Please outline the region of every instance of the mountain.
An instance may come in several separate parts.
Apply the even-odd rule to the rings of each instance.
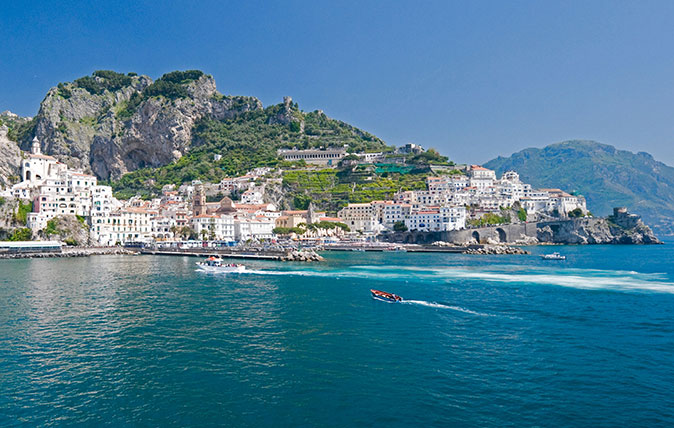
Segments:
[[[508,157],[499,157],[488,162],[484,166],[502,173],[508,170],[516,170],[524,181],[540,188],[560,188],[586,196],[588,207],[595,214],[608,215],[614,206],[625,206],[642,216],[647,224],[651,225],[657,233],[670,235],[674,233],[674,168],[656,160],[649,154],[644,152],[634,153],[592,141],[566,141],[541,148],[527,148]]]
[[[353,148],[385,149],[386,145],[376,137],[342,122],[329,118],[319,111],[305,113],[288,97],[280,104],[265,108],[256,97],[223,95],[218,92],[213,77],[198,70],[176,71],[165,74],[156,80],[133,73],[123,74],[106,70],[100,70],[71,82],[61,83],[49,90],[35,118],[9,130],[25,151],[34,135],[41,141],[43,151],[70,165],[93,173],[102,179],[116,181],[126,174],[139,170],[143,172],[125,179],[127,187],[144,188],[146,184],[140,179],[150,179],[152,183],[169,182],[196,178],[217,179],[256,163],[262,164],[276,162],[276,149],[282,147],[316,147],[335,143],[348,144]],[[221,162],[213,160],[213,152],[224,155]],[[167,165],[170,169],[156,170]]]

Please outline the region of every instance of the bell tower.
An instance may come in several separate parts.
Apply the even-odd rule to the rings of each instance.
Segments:
[[[200,183],[195,186],[193,198],[193,215],[198,216],[203,214],[207,214],[206,209],[206,199],[203,184]]]
[[[32,141],[31,150],[31,154],[33,154],[37,155],[41,154],[41,148],[40,143],[37,137],[35,136]]]

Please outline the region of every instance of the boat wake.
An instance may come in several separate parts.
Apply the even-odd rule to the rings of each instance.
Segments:
[[[247,270],[241,273],[257,275],[300,276],[342,279],[354,278],[381,281],[390,281],[409,282],[413,281],[444,282],[449,283],[458,280],[491,282],[492,283],[548,285],[590,290],[605,290],[627,292],[653,292],[674,294],[674,283],[666,274],[636,272],[632,271],[616,271],[589,269],[578,269],[526,268],[504,265],[496,269],[492,268],[432,267],[424,267],[376,266],[352,266],[347,269],[303,270]]]
[[[418,300],[403,300],[401,303],[417,305],[439,309],[447,309],[465,313],[480,316],[491,316],[491,315],[470,310],[465,308],[438,303]]]

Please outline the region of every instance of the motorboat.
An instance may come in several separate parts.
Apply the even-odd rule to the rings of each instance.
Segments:
[[[545,260],[566,260],[566,256],[559,254],[561,253],[555,252],[554,253],[541,255],[541,258]]]
[[[371,294],[374,299],[388,302],[392,303],[397,302],[402,302],[403,298],[402,297],[395,294],[377,290],[371,289]]]
[[[243,272],[247,269],[244,265],[231,263],[232,264],[223,263],[221,258],[213,256],[211,256],[204,261],[196,263],[199,270],[207,272],[218,273],[239,273]]]
[[[407,252],[406,248],[402,246],[391,246],[384,249],[382,250],[385,252]]]

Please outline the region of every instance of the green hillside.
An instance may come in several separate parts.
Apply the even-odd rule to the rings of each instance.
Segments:
[[[282,161],[276,156],[279,148],[310,148],[348,145],[349,152],[376,152],[394,150],[377,137],[343,122],[328,117],[320,111],[305,113],[295,104],[289,105],[280,104],[242,114],[232,119],[219,121],[209,118],[202,119],[195,125],[191,149],[178,161],[160,168],[144,168],[125,175],[120,180],[110,183],[120,197],[127,197],[138,193],[142,194],[157,193],[164,184],[179,184],[196,179],[211,182],[219,182],[222,178],[241,175],[255,167],[279,165]],[[214,160],[215,153],[223,156],[219,161]]]
[[[595,214],[604,215],[609,213],[614,206],[626,206],[633,212],[642,215],[645,221],[661,234],[674,234],[674,168],[657,161],[648,153],[634,153],[592,141],[567,141],[547,146],[543,149],[531,148],[520,151],[507,158],[500,156],[484,165],[501,173],[508,170],[516,170],[524,181],[536,187],[553,187],[576,192],[585,196],[590,210]]]

